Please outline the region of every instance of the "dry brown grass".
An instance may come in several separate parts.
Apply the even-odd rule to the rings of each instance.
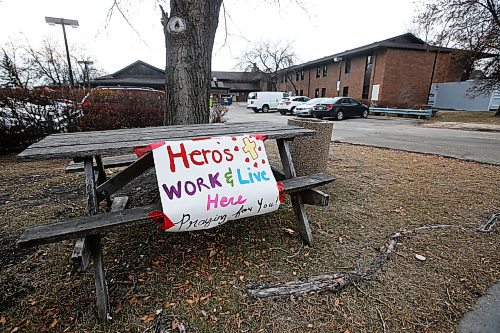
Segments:
[[[500,117],[495,116],[495,111],[476,112],[456,111],[446,111],[438,111],[436,115],[430,119],[433,122],[452,122],[475,123],[500,125]]]
[[[276,213],[259,218],[236,221],[205,232],[166,234],[153,225],[131,227],[108,234],[104,239],[104,246],[113,322],[104,328],[96,324],[91,271],[83,276],[72,274],[69,260],[73,242],[62,242],[25,251],[13,251],[12,244],[26,226],[66,219],[83,213],[82,175],[63,175],[64,161],[16,164],[12,157],[1,158],[0,204],[1,257],[12,258],[0,267],[0,322],[6,320],[0,330],[8,332],[17,327],[26,332],[56,331],[83,332],[153,332],[156,325],[174,316],[196,332],[382,332],[382,316],[389,332],[453,332],[457,321],[492,284],[500,278],[500,239],[498,231],[486,234],[451,229],[421,232],[400,241],[397,253],[372,280],[358,283],[337,294],[306,295],[283,300],[253,300],[246,295],[247,282],[288,281],[320,274],[352,269],[371,261],[392,232],[435,223],[454,224],[473,228],[500,208],[498,190],[500,167],[425,155],[343,144],[331,144],[328,172],[338,180],[322,189],[331,195],[331,204],[325,208],[308,207],[316,244],[313,248],[306,247],[295,257],[287,259],[287,253],[296,253],[301,243],[298,236],[288,234],[283,228],[295,229],[292,210],[288,203]],[[132,198],[132,204],[143,203],[152,190],[142,178],[124,189]],[[428,259],[422,263],[414,258],[416,252]],[[272,146],[269,154],[277,153]]]

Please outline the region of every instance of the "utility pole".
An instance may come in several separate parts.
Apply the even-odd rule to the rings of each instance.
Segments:
[[[90,82],[89,74],[89,70],[88,66],[93,64],[94,63],[93,61],[83,60],[82,61],[78,61],[79,64],[83,64],[84,66],[84,80],[87,85],[88,87],[89,85],[89,80]]]
[[[75,28],[79,26],[79,24],[77,20],[65,19],[63,18],[45,17],[46,22],[50,25],[53,25],[60,24],[62,27],[64,39],[67,58],[69,73],[70,83],[70,85],[73,89],[74,85],[74,82],[69,51],[66,34],[65,25],[69,25]]]

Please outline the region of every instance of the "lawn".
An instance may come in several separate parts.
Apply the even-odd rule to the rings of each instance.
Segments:
[[[278,212],[257,218],[235,221],[209,231],[175,234],[164,233],[154,223],[118,230],[104,236],[104,253],[113,322],[103,328],[96,323],[92,269],[82,276],[72,272],[70,260],[73,243],[68,241],[20,251],[13,248],[14,242],[26,226],[81,216],[84,210],[84,190],[81,174],[63,174],[66,161],[15,163],[15,156],[0,157],[0,296],[0,330],[31,332],[55,331],[84,332],[178,332],[181,324],[190,332],[428,332],[453,331],[459,319],[500,277],[500,239],[498,229],[490,233],[477,233],[474,228],[500,209],[500,167],[433,156],[344,144],[331,144],[327,172],[335,176],[337,181],[321,189],[332,197],[329,207],[307,207],[316,244],[312,247],[303,247],[296,230],[290,202],[286,202]],[[409,231],[399,240],[395,251],[372,278],[351,284],[340,292],[292,296],[284,299],[255,299],[248,296],[247,289],[251,283],[286,282],[318,275],[370,267],[391,235],[402,230]],[[123,190],[131,197],[131,206],[149,203],[157,198],[151,176],[138,179]],[[415,228],[431,224],[444,224],[458,227],[408,232]],[[276,148],[269,147],[270,159],[276,159]],[[416,254],[426,257],[424,261],[415,259]]]
[[[458,111],[449,111],[439,110],[435,116],[431,118],[431,121],[436,122],[452,122],[475,123],[500,125],[500,117],[495,115],[495,111],[474,112]]]

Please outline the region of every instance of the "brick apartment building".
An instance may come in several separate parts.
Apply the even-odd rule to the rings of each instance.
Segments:
[[[297,95],[303,95],[311,97],[319,97],[348,96],[362,100],[366,102],[373,101],[379,106],[413,107],[417,105],[427,104],[431,83],[437,83],[461,81],[464,77],[464,70],[454,59],[453,53],[456,49],[430,46],[410,32],[402,35],[308,62],[279,71],[277,77],[277,91],[292,91]]]

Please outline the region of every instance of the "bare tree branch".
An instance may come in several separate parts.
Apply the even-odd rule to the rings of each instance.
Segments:
[[[277,80],[277,74],[279,70],[292,66],[297,58],[290,41],[284,44],[280,41],[275,42],[267,41],[263,41],[256,44],[250,49],[244,52],[239,58],[238,67],[246,71],[258,72],[268,76],[274,89],[276,88]]]
[[[423,34],[426,41],[433,45],[453,47],[464,50],[457,53],[456,60],[463,64],[471,72],[474,67],[481,68],[487,79],[477,80],[471,95],[486,94],[500,87],[500,2],[496,0],[428,0],[416,17],[415,21]]]

